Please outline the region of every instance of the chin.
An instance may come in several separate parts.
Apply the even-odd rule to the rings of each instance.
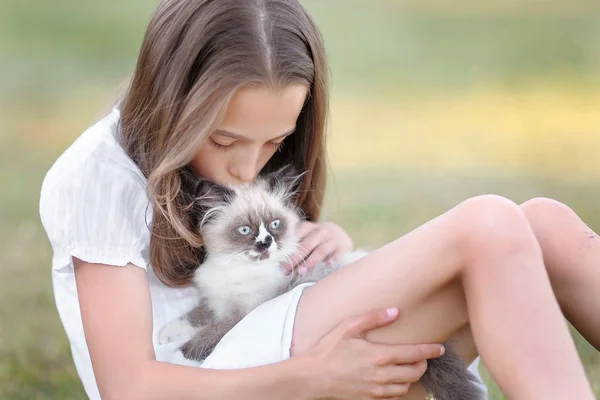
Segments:
[[[267,260],[269,260],[273,259],[272,255],[266,252],[261,253],[254,251],[249,251],[249,256],[251,260],[257,263]]]

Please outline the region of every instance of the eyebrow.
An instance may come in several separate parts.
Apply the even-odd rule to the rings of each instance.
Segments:
[[[217,130],[212,133],[221,135],[235,139],[242,140],[251,140],[246,137],[238,134],[223,130]],[[275,138],[274,138],[270,140],[275,140],[284,138],[292,134],[296,130],[295,126],[293,129]]]

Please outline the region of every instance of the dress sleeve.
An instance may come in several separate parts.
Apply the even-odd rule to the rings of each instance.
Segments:
[[[131,263],[146,270],[149,264],[150,220],[151,216],[145,184],[135,173],[119,164],[115,165],[105,162],[94,161],[85,163],[54,181],[42,186],[40,201],[40,218],[53,249],[53,270],[67,272],[73,268],[72,257],[76,257],[86,262],[122,266]]]

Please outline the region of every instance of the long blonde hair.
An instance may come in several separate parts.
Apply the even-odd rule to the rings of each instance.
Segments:
[[[177,287],[189,284],[194,270],[203,260],[202,239],[196,230],[195,222],[185,210],[193,196],[182,178],[182,171],[190,162],[203,142],[220,123],[230,99],[238,88],[253,85],[266,85],[273,88],[300,83],[310,86],[309,95],[297,122],[297,131],[286,139],[281,152],[276,153],[267,164],[263,172],[271,171],[291,162],[298,170],[307,170],[300,185],[298,204],[309,220],[318,220],[325,187],[325,131],[328,107],[328,73],[322,37],[311,18],[297,0],[163,0],[158,6],[148,26],[130,85],[121,102],[120,143],[148,179],[148,189],[153,211],[151,230],[150,259],[154,271],[161,281],[170,286]]]

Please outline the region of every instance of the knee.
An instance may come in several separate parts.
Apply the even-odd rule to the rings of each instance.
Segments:
[[[531,199],[519,205],[526,215],[534,230],[540,226],[538,225],[546,225],[550,224],[556,228],[556,224],[569,220],[576,216],[575,212],[568,206],[556,200],[549,198],[540,197]]]
[[[547,198],[535,198],[525,202],[520,206],[528,220],[542,249],[546,267],[551,279],[556,280],[570,277],[573,272],[572,267],[577,266],[570,262],[559,262],[562,260],[576,257],[581,245],[581,240],[596,239],[595,233],[586,227],[572,209],[559,201]]]
[[[457,206],[458,229],[465,248],[471,256],[478,256],[482,253],[500,255],[525,250],[539,251],[539,246],[523,209],[511,200],[497,195],[482,195],[468,199]]]

